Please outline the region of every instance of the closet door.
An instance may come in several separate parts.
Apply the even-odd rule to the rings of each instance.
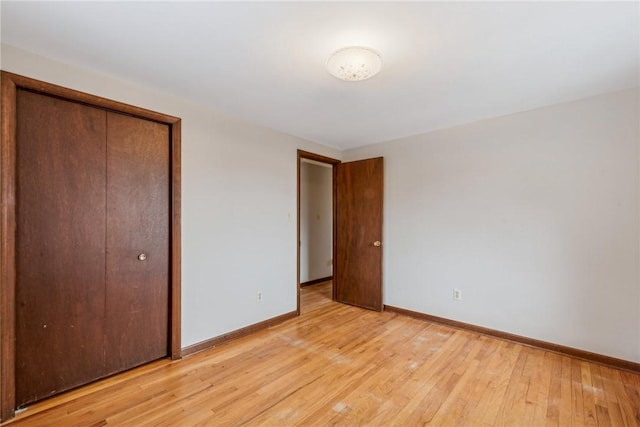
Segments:
[[[16,270],[16,407],[91,381],[104,375],[104,353],[103,349],[105,284],[105,190],[106,186],[105,151],[106,111],[99,109],[19,89],[17,95]]]
[[[167,356],[169,352],[169,326],[170,146],[169,125],[159,123],[19,89],[17,96],[17,137],[16,328],[16,406],[21,406],[109,375]]]
[[[106,290],[106,336],[105,340],[106,370],[108,374],[124,370],[168,355],[169,299],[169,225],[170,169],[169,156],[170,150],[169,127],[164,124],[111,112],[107,116],[107,239]]]

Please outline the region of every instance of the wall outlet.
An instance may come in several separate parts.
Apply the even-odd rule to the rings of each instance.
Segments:
[[[257,301],[262,301],[263,296],[261,292],[258,292],[257,295]]]
[[[454,300],[461,300],[462,298],[462,294],[461,290],[457,289],[454,289],[453,292],[453,296]]]

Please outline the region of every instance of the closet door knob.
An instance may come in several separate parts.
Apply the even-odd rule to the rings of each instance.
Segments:
[[[381,241],[376,241],[372,244],[376,247],[380,247],[382,245]]]
[[[142,253],[138,255],[138,259],[141,261],[145,261],[147,259],[147,255],[144,253]]]

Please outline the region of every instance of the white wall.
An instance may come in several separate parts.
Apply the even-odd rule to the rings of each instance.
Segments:
[[[300,279],[301,283],[330,276],[332,276],[332,228],[333,218],[332,205],[333,189],[332,168],[309,163],[301,162],[300,169]]]
[[[640,258],[639,91],[614,93],[366,147],[343,153],[346,161],[378,156],[385,156],[385,201],[384,304],[395,306],[625,359],[640,362]],[[452,288],[462,289],[462,301],[453,301]]]
[[[6,45],[1,45],[2,69],[19,74],[182,118],[182,346],[187,346],[296,309],[296,212],[297,148],[340,159],[340,153],[323,146],[236,119],[188,102],[83,69],[59,63]],[[257,302],[257,292],[263,292],[263,301]]]

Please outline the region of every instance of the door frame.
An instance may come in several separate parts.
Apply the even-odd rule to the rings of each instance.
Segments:
[[[181,359],[181,119],[141,108],[11,73],[1,70],[0,75],[1,97],[2,104],[0,114],[1,123],[0,132],[0,268],[0,420],[4,421],[15,416],[15,326],[16,260],[15,248],[16,216],[16,152],[17,90],[22,89],[161,123],[168,125],[170,130],[170,208],[169,311],[169,329],[168,338],[169,355],[172,360]]]
[[[300,234],[301,183],[300,176],[302,159],[306,159],[328,164],[332,165],[332,247],[333,271],[335,274],[337,228],[336,221],[337,207],[336,203],[337,199],[337,188],[336,184],[337,172],[337,165],[342,162],[339,160],[313,153],[298,149],[297,154],[297,239],[296,248],[297,246],[297,270],[296,274],[297,294],[297,315],[300,315],[300,251],[301,247]],[[332,286],[332,299],[335,299],[336,288],[334,279]]]

